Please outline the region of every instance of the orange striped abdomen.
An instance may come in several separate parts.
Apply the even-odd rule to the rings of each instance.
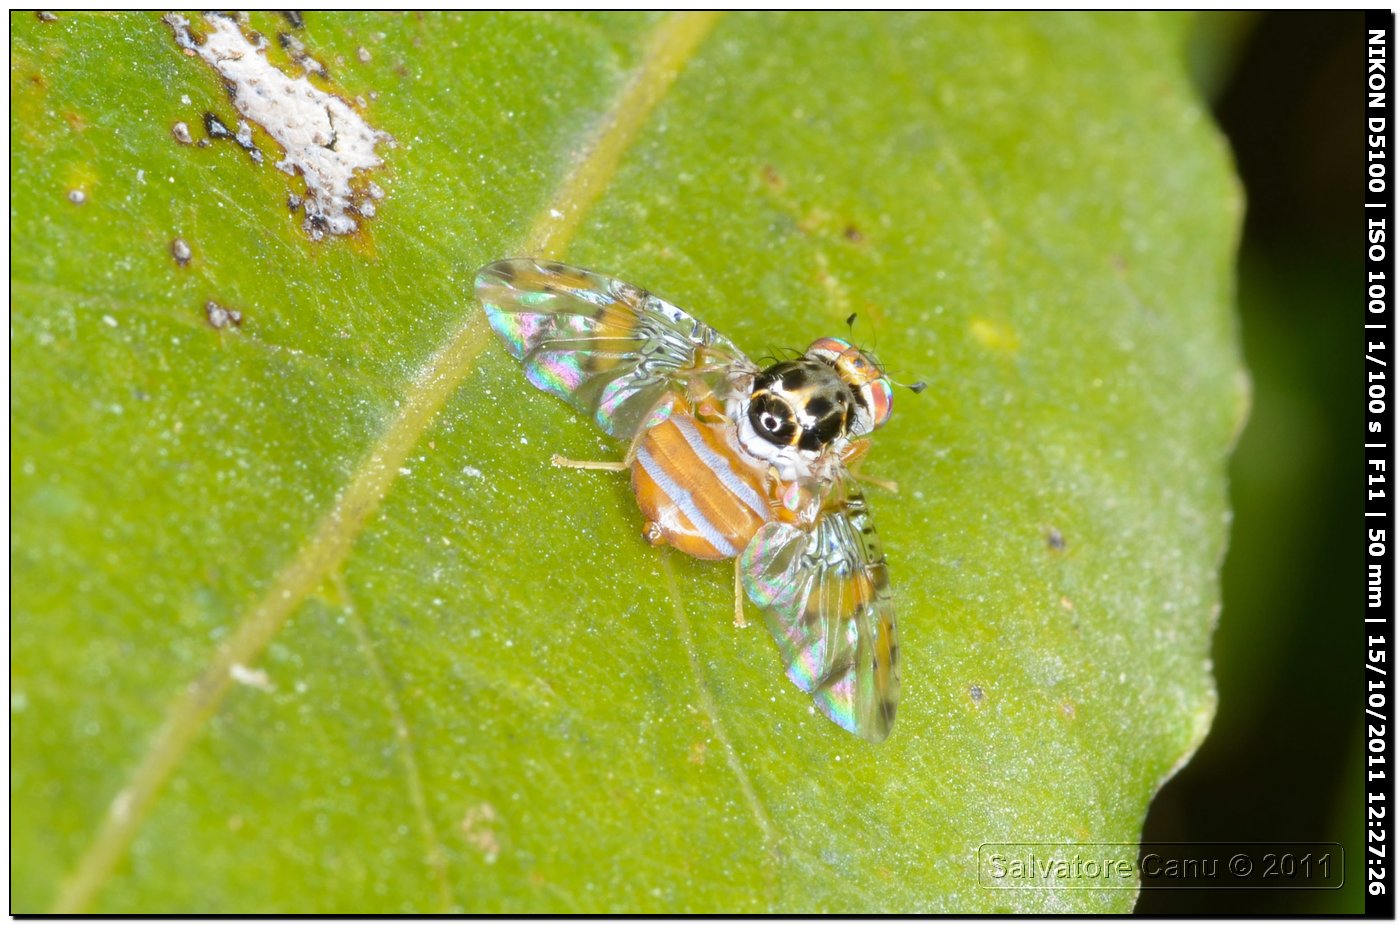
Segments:
[[[763,524],[772,519],[771,508],[763,486],[763,470],[745,461],[723,426],[703,423],[678,409],[666,420],[650,428],[643,436],[632,465],[632,486],[647,521],[646,536],[654,545],[669,544],[681,551],[703,559],[720,559],[736,557]]]

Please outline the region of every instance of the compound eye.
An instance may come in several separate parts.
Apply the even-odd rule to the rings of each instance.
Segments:
[[[748,414],[750,422],[756,433],[775,445],[782,446],[791,445],[799,434],[794,415],[786,403],[767,392],[754,397],[750,404]]]
[[[880,427],[888,420],[892,409],[893,393],[888,379],[881,377],[870,382],[859,389],[857,393],[864,412],[864,419],[853,430],[862,435]]]

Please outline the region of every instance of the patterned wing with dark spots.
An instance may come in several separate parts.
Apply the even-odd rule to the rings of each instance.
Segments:
[[[668,390],[683,388],[686,376],[708,376],[716,389],[729,367],[753,365],[730,340],[675,306],[639,288],[607,276],[553,262],[516,258],[491,263],[479,270],[474,289],[492,327],[513,356],[522,361],[528,379],[541,390],[560,396],[591,417],[609,434],[622,440],[633,436]]]
[[[872,742],[884,741],[894,724],[900,686],[900,667],[894,613],[885,561],[864,497],[853,480],[847,478],[835,490],[844,493],[844,502],[827,511],[810,529],[774,521],[761,528],[745,550],[740,563],[747,595],[764,611],[767,624],[777,642],[790,679],[802,690],[811,694],[817,707],[839,726]]]

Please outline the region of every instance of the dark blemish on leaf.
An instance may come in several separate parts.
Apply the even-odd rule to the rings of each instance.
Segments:
[[[203,119],[206,132],[211,138],[219,139],[234,138],[233,134],[218,116],[211,112],[204,112]]]
[[[968,694],[975,705],[979,705],[984,701],[986,696],[983,689],[980,685],[974,684],[968,688]]]
[[[67,191],[66,198],[75,205],[81,205],[85,203],[87,198],[85,191],[79,188],[75,188]]]
[[[786,187],[786,182],[772,165],[765,165],[762,169],[762,179],[772,189],[780,191]]]
[[[861,243],[864,239],[864,235],[854,223],[848,223],[843,230],[843,235],[845,239],[853,243]]]
[[[211,300],[205,303],[205,313],[207,322],[215,329],[224,329],[230,327],[241,327],[243,319],[240,311],[220,305],[215,301]]]
[[[236,131],[232,130],[213,112],[206,111],[203,116],[204,123],[207,134],[214,139],[230,139],[245,151],[255,163],[261,164],[263,159],[262,153],[257,147],[253,140],[251,126],[245,121],[239,120]]]
[[[277,37],[279,43],[294,63],[298,65],[307,74],[316,74],[329,79],[329,72],[322,62],[310,54],[306,47],[297,37],[285,32],[279,32]]]
[[[289,211],[294,212],[301,208],[303,202],[303,198],[294,193],[289,193],[287,197],[287,206]]]
[[[262,153],[253,141],[252,130],[251,126],[245,121],[240,120],[235,137],[235,142],[246,151],[255,163],[261,164],[263,159]]]
[[[300,29],[304,28],[304,19],[301,11],[293,10],[281,10],[280,13],[287,21],[293,29]]]
[[[1045,538],[1048,548],[1055,551],[1063,551],[1066,547],[1066,543],[1063,536],[1058,529],[1051,527],[1046,532]]]
[[[45,10],[37,10],[35,13],[37,18],[40,22],[47,23],[56,22],[58,18],[53,12]]]
[[[189,245],[182,238],[176,237],[170,242],[170,251],[177,264],[183,267],[188,265],[192,257],[192,251]]]
[[[172,135],[176,141],[184,145],[189,145],[193,143],[193,139],[188,126],[184,121],[177,121],[172,127]]]

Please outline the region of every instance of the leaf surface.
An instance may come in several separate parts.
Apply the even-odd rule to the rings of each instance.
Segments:
[[[1150,797],[1206,734],[1215,704],[1208,657],[1227,522],[1224,463],[1246,402],[1231,310],[1239,195],[1224,148],[1183,71],[1183,18],[1147,15],[378,15],[251,16],[270,66],[338,96],[393,142],[354,184],[358,231],[312,242],[271,133],[249,125],[261,163],[234,139],[210,137],[206,112],[236,133],[241,117],[220,75],[155,16],[11,15],[12,632],[12,875],[15,910],[176,911],[1129,911],[1135,891],[1000,890],[979,867],[979,845],[1136,842]],[[897,496],[870,490],[898,601],[905,691],[892,737],[872,747],[829,724],[786,679],[760,623],[733,629],[730,570],[648,548],[624,477],[551,469],[549,454],[614,459],[621,450],[561,402],[535,391],[485,327],[469,290],[478,265],[518,253],[547,253],[653,288],[759,356],[854,327],[897,378],[930,383],[922,397],[901,391],[864,472],[900,482]]]

